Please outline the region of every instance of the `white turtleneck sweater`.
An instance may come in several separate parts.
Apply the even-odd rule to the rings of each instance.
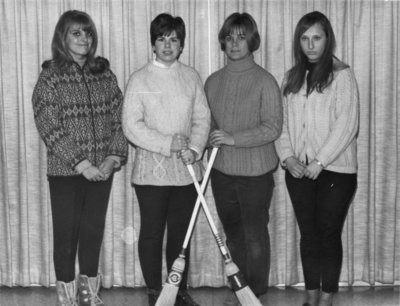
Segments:
[[[265,174],[277,166],[278,160],[273,141],[279,137],[282,127],[282,106],[280,89],[274,77],[268,72],[254,62],[253,54],[243,60],[233,61],[228,60],[228,64],[220,70],[212,74],[206,81],[205,88],[213,118],[212,129],[220,129],[232,134],[235,142],[234,146],[222,146],[219,151],[214,164],[214,168],[226,174],[242,176],[255,176]]]
[[[179,159],[176,153],[171,154],[171,143],[174,134],[183,134],[190,138],[190,147],[199,153],[200,159],[208,138],[210,122],[210,114],[200,77],[194,69],[177,61],[170,68],[153,61],[132,74],[129,80],[125,94],[122,119],[123,129],[125,136],[136,147],[132,175],[132,182],[141,185],[175,185],[180,186],[192,183],[191,177],[181,159]],[[202,179],[202,166],[200,160],[193,165],[198,179]]]

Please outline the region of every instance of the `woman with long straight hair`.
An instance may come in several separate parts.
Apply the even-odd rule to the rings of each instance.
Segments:
[[[57,282],[57,306],[76,305],[104,305],[98,294],[101,280],[98,272],[99,258],[105,225],[106,214],[113,177],[113,173],[127,158],[127,142],[122,131],[121,117],[123,97],[115,76],[109,68],[109,62],[104,58],[95,56],[98,40],[96,29],[91,17],[84,12],[74,10],[65,12],[60,18],[56,26],[52,42],[52,59],[44,62],[32,98],[35,121],[39,133],[47,148],[47,172],[50,190],[54,240],[54,264]],[[77,252],[79,263],[78,287],[75,281],[75,260]],[[77,286],[79,293],[77,300]]]
[[[304,15],[297,24],[295,31],[293,45],[294,66],[286,73],[282,89],[283,95],[284,117],[283,132],[275,144],[282,164],[286,170],[286,183],[301,234],[300,248],[307,298],[304,306],[323,306],[332,305],[333,292],[337,292],[342,261],[342,249],[341,234],[349,206],[355,193],[357,182],[357,162],[356,139],[359,121],[359,100],[356,80],[353,72],[348,65],[339,60],[334,54],[336,45],[335,38],[330,22],[322,13],[316,11]]]

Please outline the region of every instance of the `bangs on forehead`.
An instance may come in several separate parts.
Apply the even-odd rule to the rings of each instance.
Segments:
[[[246,33],[246,29],[244,25],[236,24],[238,25],[232,25],[232,27],[229,33],[229,35],[235,34],[238,35],[245,35]]]
[[[91,20],[85,16],[83,15],[79,15],[72,18],[70,27],[72,27],[74,25],[78,25],[83,31],[88,32],[93,32],[94,30],[94,25],[93,25]]]

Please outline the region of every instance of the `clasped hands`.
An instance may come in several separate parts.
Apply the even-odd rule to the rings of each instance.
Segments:
[[[98,167],[92,165],[84,170],[82,174],[87,180],[96,182],[99,181],[104,181],[108,179],[111,175],[113,172],[115,164],[115,161],[109,158],[107,158],[101,163],[102,164]]]
[[[293,157],[288,157],[285,161],[286,167],[287,169],[293,177],[297,178],[301,178],[306,177],[313,180],[316,180],[321,172],[323,168],[318,164],[316,160],[314,160],[308,165],[305,164],[300,161],[296,158],[292,156]]]
[[[197,155],[197,153],[193,150],[188,147],[189,145],[189,139],[187,136],[179,134],[175,134],[172,139],[171,146],[171,151],[172,153],[176,153],[178,154],[178,158],[181,158],[184,164],[187,165],[192,164],[196,161]]]

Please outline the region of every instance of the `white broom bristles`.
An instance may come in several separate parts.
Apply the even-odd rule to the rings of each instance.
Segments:
[[[176,298],[182,278],[182,274],[184,270],[185,266],[185,261],[184,257],[180,255],[174,262],[172,266],[166,282],[164,285],[159,297],[158,298],[155,306],[174,306]]]
[[[226,274],[231,284],[231,286],[237,297],[242,306],[248,306],[263,306],[262,305],[258,298],[254,294],[248,286],[244,278],[241,274],[236,264],[231,261],[233,260],[227,260],[225,267]]]

